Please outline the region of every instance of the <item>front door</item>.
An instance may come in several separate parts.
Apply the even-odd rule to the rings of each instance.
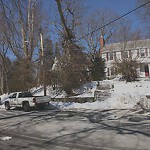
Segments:
[[[148,65],[149,64],[145,65],[145,77],[149,77],[149,66]]]

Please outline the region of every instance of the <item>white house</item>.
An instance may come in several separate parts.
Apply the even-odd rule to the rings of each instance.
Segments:
[[[138,72],[140,77],[149,77],[150,75],[150,39],[145,39],[147,40],[142,40],[132,41],[117,43],[106,45],[101,49],[101,55],[106,61],[106,76],[109,77],[115,76],[114,65],[113,65],[116,60],[120,61],[124,58],[129,58],[133,60],[136,60],[139,64]]]

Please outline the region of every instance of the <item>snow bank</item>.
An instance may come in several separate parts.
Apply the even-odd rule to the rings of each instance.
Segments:
[[[139,102],[142,100],[143,101],[143,105],[150,105],[150,104],[146,103],[147,99],[146,100],[146,95],[150,95],[150,81],[143,81],[127,83],[122,81],[118,81],[112,80],[110,81],[114,84],[114,88],[112,92],[111,90],[111,98],[109,98],[104,101],[98,101],[90,103],[88,102],[82,104],[80,103],[74,103],[64,102],[66,103],[60,102],[52,102],[52,104],[61,109],[90,109],[94,110],[101,109],[99,110],[110,109],[129,109],[134,107]],[[93,91],[95,90],[95,86],[94,85],[90,92],[89,90],[87,93],[87,91],[83,94],[77,96],[79,97],[88,97],[93,96]],[[93,85],[93,82],[92,83]]]

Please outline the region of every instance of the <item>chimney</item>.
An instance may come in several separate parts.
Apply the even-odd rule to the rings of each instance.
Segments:
[[[102,49],[103,48],[105,43],[104,44],[104,39],[102,35],[100,37],[100,55],[101,57]]]
[[[104,46],[104,40],[102,34],[100,37],[100,48],[101,50]]]

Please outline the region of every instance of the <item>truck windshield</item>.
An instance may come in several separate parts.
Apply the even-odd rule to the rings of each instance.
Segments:
[[[21,94],[20,92],[18,97],[20,98],[29,97],[33,97],[31,93],[29,92],[22,92]]]

